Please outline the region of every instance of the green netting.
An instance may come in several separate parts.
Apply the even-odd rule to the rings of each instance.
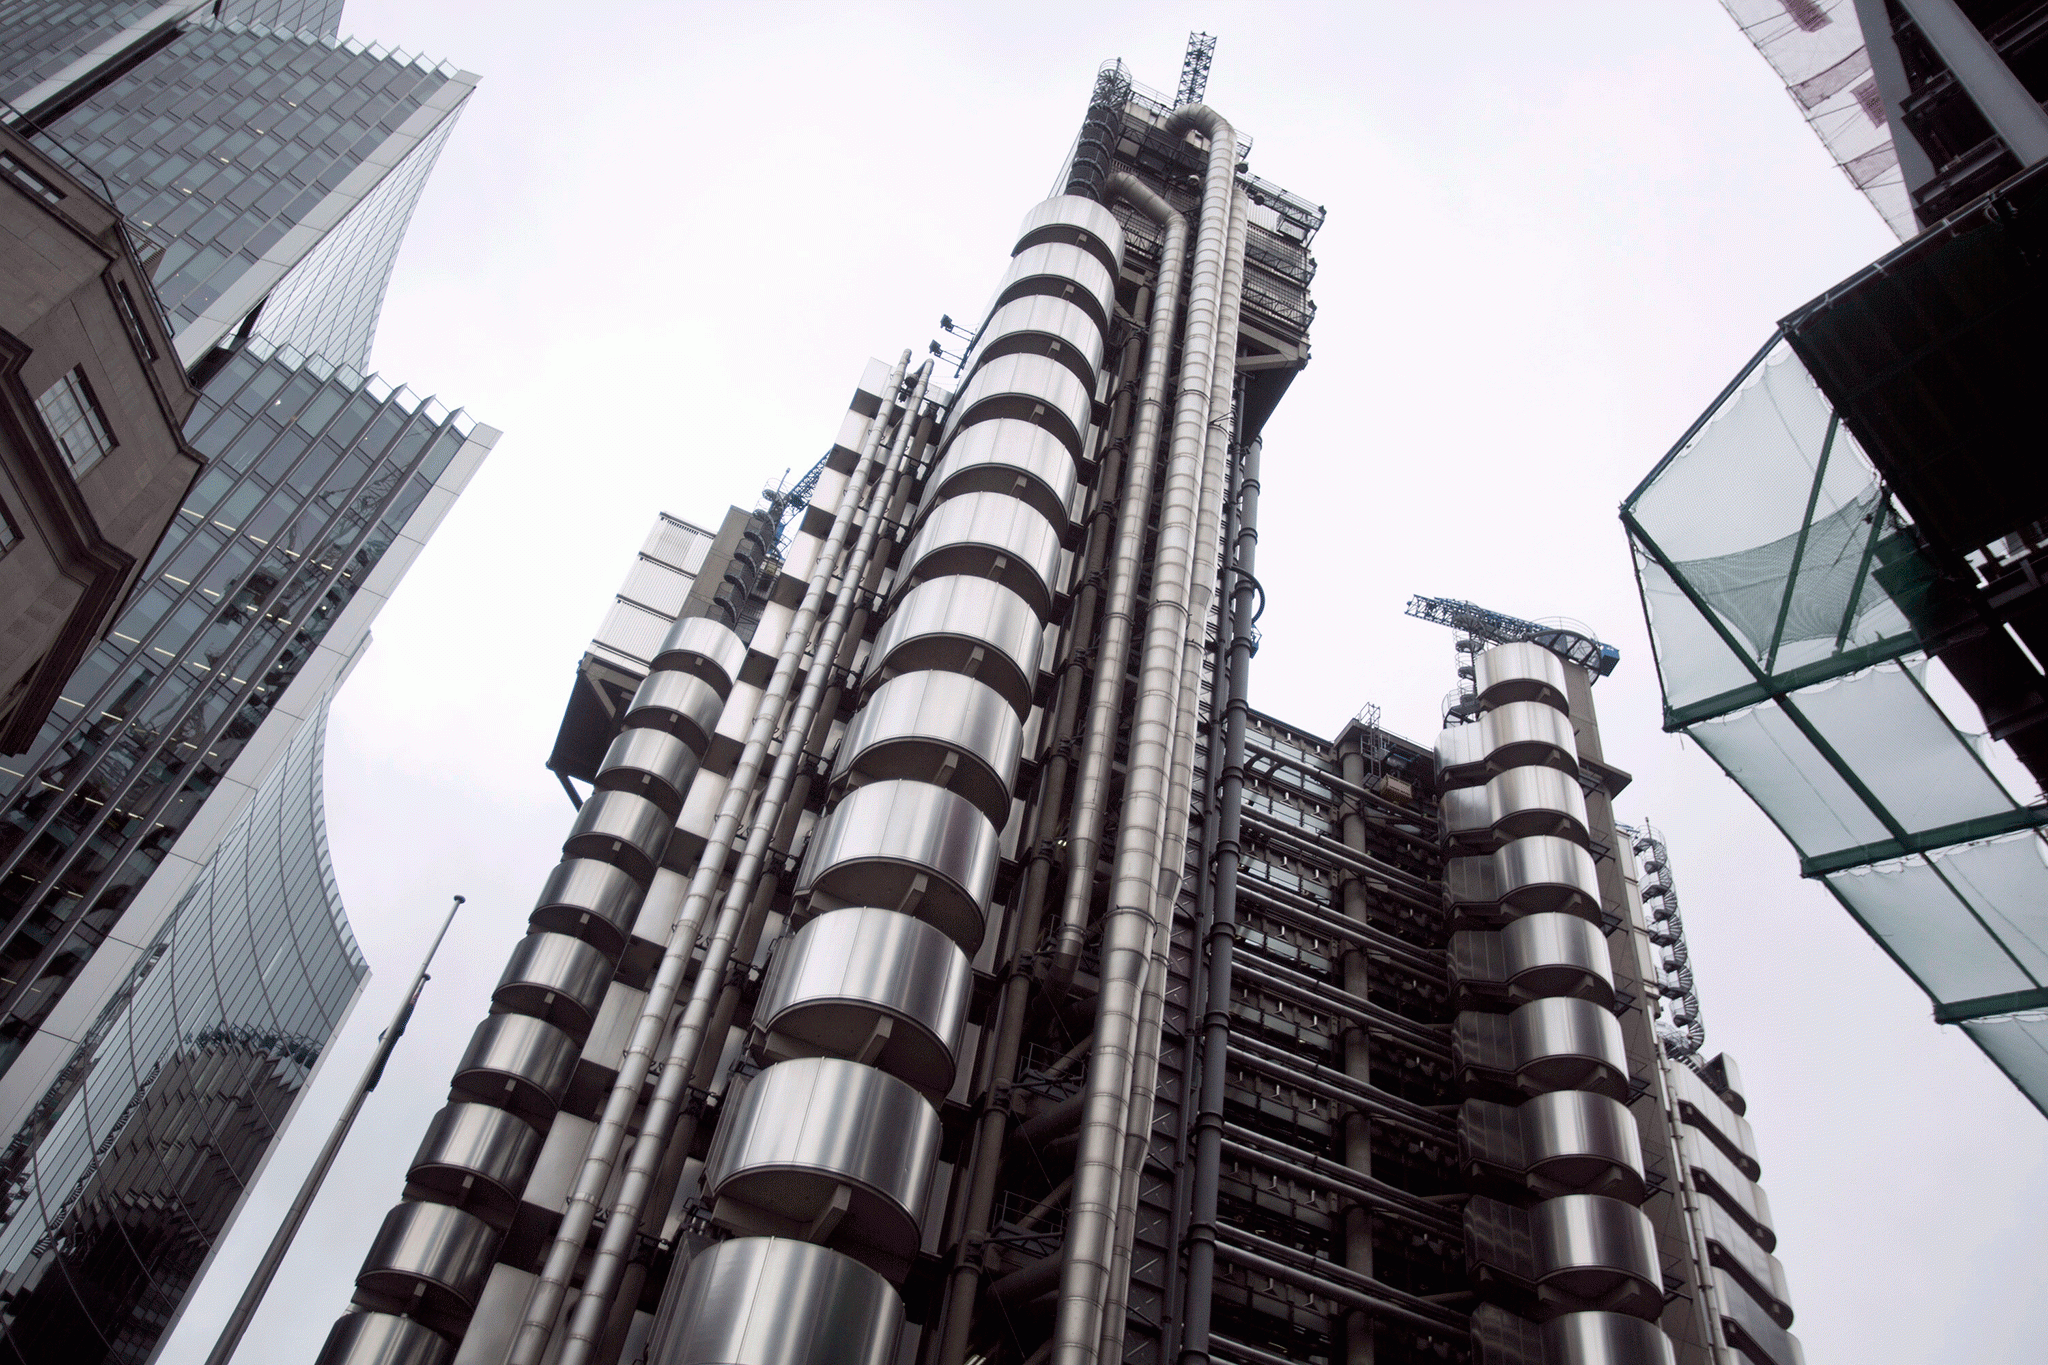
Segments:
[[[1966,1033],[1985,1051],[2044,1114],[2048,1114],[2048,1012],[2030,1012],[1969,1022],[1962,1025]]]
[[[1753,684],[1756,676],[1739,655],[1728,648],[1710,621],[1639,541],[1634,544],[1639,581],[1669,713]]]
[[[1920,642],[1933,572],[1859,446],[1781,336],[1765,349],[1623,507],[1665,699],[1667,727],[1691,734],[1798,848],[1806,875],[1819,877],[1935,1000],[1940,1017],[1963,1024],[2039,1106],[2048,1106],[2048,907],[2041,807],[2020,805],[1985,764],[1975,714],[1944,712],[1929,694]]]
[[[1833,641],[1845,619],[1872,606],[1852,601],[1872,517],[1881,502],[1874,482],[1857,498],[1807,525],[1804,535],[1796,531],[1760,546],[1716,557],[1678,562],[1677,569],[1750,647],[1750,655],[1760,664],[1769,664],[1773,642]],[[1796,553],[1801,557],[1798,590],[1788,603],[1786,591]]]
[[[1804,520],[1814,475],[1833,420],[1830,405],[1783,340],[1769,347],[1630,503],[1630,509],[1674,561],[1707,560],[1769,544],[1797,533]],[[1867,483],[1847,473],[1830,478],[1831,499],[1819,508],[1822,515],[1834,512]]]

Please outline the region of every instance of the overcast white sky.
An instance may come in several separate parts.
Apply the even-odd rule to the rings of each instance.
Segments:
[[[350,1],[344,32],[453,61],[485,77],[428,185],[385,310],[377,368],[508,433],[376,627],[376,642],[334,710],[328,759],[331,845],[347,907],[377,974],[164,1361],[197,1363],[453,893],[470,897],[414,1024],[238,1359],[306,1362],[346,1302],[353,1275],[564,834],[570,806],[543,765],[577,661],[658,509],[706,523],[824,451],[866,357],[924,345],[942,312],[969,315],[989,297],[1021,214],[1047,192],[1078,125],[1098,62],[1122,55],[1144,84],[1172,90],[1189,28],[1221,35],[1208,98],[1255,138],[1253,170],[1329,208],[1317,243],[1315,357],[1267,429],[1260,575],[1271,594],[1253,704],[1331,735],[1368,701],[1402,734],[1430,739],[1452,674],[1451,634],[1400,615],[1411,592],[1462,597],[1526,617],[1579,617],[1623,652],[1598,694],[1609,760],[1637,774],[1620,814],[1654,819],[1671,839],[1712,1049],[1741,1060],[1802,1339],[1813,1362],[2038,1361],[2048,1328],[2039,1228],[2048,1206],[2048,1125],[1816,886],[1800,881],[1791,849],[1701,751],[1660,732],[1656,682],[1615,506],[1791,310],[1892,244],[1876,213],[1844,182],[1762,61],[1714,0],[1310,4],[742,5]]]

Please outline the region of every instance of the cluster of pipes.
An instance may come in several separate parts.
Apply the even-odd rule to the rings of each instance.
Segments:
[[[784,572],[806,585],[796,608],[770,605],[752,645],[705,617],[678,620],[633,699],[501,983],[358,1278],[354,1307],[329,1334],[321,1365],[446,1365],[466,1338],[489,1333],[512,1365],[610,1365],[623,1348],[647,1273],[646,1246],[668,1234],[701,1115],[718,1115],[696,1202],[723,1234],[671,1274],[642,1357],[655,1365],[891,1363],[903,1316],[899,1285],[928,1233],[943,1099],[961,1065],[973,958],[997,928],[1001,984],[979,1041],[983,1083],[1014,1075],[1031,980],[1019,963],[1047,946],[1055,977],[1071,981],[1091,940],[1099,941],[1099,990],[1048,1352],[1055,1365],[1120,1359],[1130,1246],[1158,1063],[1169,932],[1187,841],[1201,677],[1227,503],[1256,485],[1231,442],[1248,209],[1232,127],[1204,105],[1187,106],[1169,126],[1210,140],[1197,223],[1122,172],[1099,190],[1161,224],[1161,260],[1111,372],[1104,374],[1124,242],[1104,203],[1061,195],[1029,214],[962,390],[947,406],[905,353],[891,375],[814,557],[801,537]],[[582,1156],[562,1214],[516,1314],[482,1301],[500,1251],[632,934],[664,947],[595,1123],[577,1132]],[[989,905],[1021,752],[1046,750],[1023,877],[1007,918]],[[991,1105],[967,1139],[954,1222],[967,1237],[987,1230],[1008,1116]],[[1110,410],[1087,538],[1079,563],[1063,550],[1098,401]],[[981,1271],[959,1266],[940,1302],[941,1361],[964,1357]],[[770,912],[815,779],[830,785],[796,878],[791,923]],[[745,967],[768,939],[772,951],[744,1048],[727,1048]],[[717,806],[685,886],[678,818]],[[698,771],[716,732],[745,736],[729,778]],[[1213,1243],[1192,1240],[1189,1302],[1206,1304]],[[1109,845],[1111,767],[1120,733],[1130,740],[1123,797]],[[826,773],[820,764],[847,690],[859,700]],[[1198,1145],[1213,1220],[1217,1126]],[[1058,660],[1050,703],[1035,708],[1041,653]],[[1110,853],[1108,907],[1093,912],[1096,862]],[[1134,650],[1139,687],[1133,715],[1121,700]],[[891,579],[894,539],[909,535]]]
[[[1444,829],[1453,853],[1445,873],[1453,927],[1451,953],[1457,1008],[1453,1042],[1469,1096],[1460,1111],[1461,1151],[1481,1178],[1464,1211],[1467,1252],[1480,1264],[1486,1302],[1472,1315],[1474,1338],[1557,1365],[1671,1361],[1673,1348],[1658,1323],[1665,1306],[1655,1230],[1641,1207],[1649,1193],[1626,1056],[1584,796],[1565,663],[1535,643],[1516,642],[1472,652],[1474,721],[1445,729],[1438,743]]]

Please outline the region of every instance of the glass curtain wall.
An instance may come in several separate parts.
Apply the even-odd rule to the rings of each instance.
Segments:
[[[476,427],[468,417],[371,376],[256,340],[222,366],[205,387],[187,433],[212,466],[195,485],[112,630],[69,680],[56,709],[27,755],[0,759],[0,1074],[9,1065],[222,777]]]
[[[456,74],[454,68],[352,41],[209,20],[188,22],[164,46],[43,125],[45,134],[105,177],[122,212],[169,242],[152,275],[175,331],[181,331],[329,196]]]
[[[0,1361],[141,1362],[147,1360],[227,1225],[324,1045],[338,1026],[367,970],[343,911],[329,861],[322,800],[325,699],[266,781],[0,1158],[5,1198],[0,1221]]]

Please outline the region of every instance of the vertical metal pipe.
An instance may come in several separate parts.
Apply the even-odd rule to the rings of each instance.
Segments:
[[[1344,1265],[1371,1277],[1374,1259],[1371,1209],[1353,1203],[1345,1208],[1342,1218]],[[1367,1115],[1351,1109],[1344,1115],[1342,1138],[1345,1165],[1369,1176],[1372,1169],[1372,1125]],[[1375,1353],[1372,1318],[1354,1309],[1344,1316],[1345,1365],[1372,1365]],[[1342,1033],[1342,1059],[1345,1075],[1371,1085],[1371,1043],[1364,1025],[1353,1022]],[[1343,989],[1362,999],[1370,995],[1370,968],[1364,949],[1354,944],[1347,946],[1342,959]],[[1339,753],[1342,778],[1355,787],[1365,787],[1368,762],[1355,732]],[[1362,924],[1368,921],[1367,894],[1362,876],[1347,872],[1342,890],[1344,914]],[[1341,827],[1343,843],[1357,852],[1365,853],[1365,822],[1356,797],[1347,797]]]
[[[1174,916],[1184,872],[1203,661],[1208,654],[1208,631],[1219,573],[1219,531],[1233,470],[1237,336],[1240,314],[1249,201],[1241,191],[1234,191],[1210,395],[1210,417],[1189,591],[1188,631],[1182,647],[1169,792],[1165,808],[1149,965],[1139,1017],[1137,1062],[1133,1070],[1109,1286],[1105,1299],[1099,1358],[1106,1362],[1121,1356],[1132,1249],[1143,1164],[1149,1151]]]
[[[1232,590],[1232,630],[1227,684],[1225,738],[1221,761],[1214,908],[1207,944],[1208,990],[1202,1058],[1201,1105],[1196,1121],[1196,1152],[1187,1253],[1188,1265],[1180,1365],[1196,1365],[1208,1361],[1223,1120],[1224,1082],[1228,1055],[1236,896],[1241,856],[1243,773],[1249,673],[1258,588],[1255,575],[1262,442],[1255,437],[1244,450],[1237,495],[1239,523]]]
[[[1215,909],[1215,877],[1220,791],[1219,763],[1225,751],[1227,681],[1234,612],[1220,612],[1218,635],[1214,646],[1216,687],[1205,745],[1210,774],[1199,793],[1202,813],[1196,922],[1194,932],[1195,961],[1190,971],[1189,1027],[1184,1039],[1173,1199],[1175,1218],[1169,1246],[1182,1246],[1189,1224],[1193,1171],[1194,1126],[1200,1108],[1202,1019],[1207,1008],[1209,980],[1201,965],[1202,946],[1208,942]],[[1161,1359],[1177,1358],[1180,1331],[1184,1327],[1186,1283],[1182,1258],[1168,1257],[1166,1329],[1160,1344]],[[1237,494],[1237,469],[1233,465],[1231,493],[1226,502],[1226,576],[1235,573],[1234,551],[1239,535],[1240,503]]]
[[[609,1304],[634,1242],[648,1190],[659,1167],[700,1049],[710,1040],[708,1025],[736,941],[821,698],[833,672],[841,640],[862,592],[866,571],[900,475],[914,448],[913,437],[929,434],[929,424],[918,422],[933,367],[929,360],[920,369],[887,463],[868,497],[860,535],[840,577],[840,588],[830,617],[815,646],[799,698],[784,727],[780,752],[754,813],[751,828],[694,981],[682,1019],[672,1037],[650,1100],[570,1321],[558,1365],[587,1365],[601,1336]]]
[[[1188,585],[1207,425],[1209,392],[1238,152],[1230,124],[1198,104],[1176,112],[1176,120],[1208,125],[1211,148],[1182,346],[1181,385],[1162,507],[1136,721],[1133,728],[1113,887],[1103,929],[1101,982],[1050,1359],[1057,1365],[1092,1365],[1097,1353],[1103,1302],[1107,1290],[1142,988],[1147,968],[1172,741],[1173,705],[1187,623]]]
[[[1133,619],[1159,445],[1165,426],[1165,394],[1186,263],[1188,230],[1186,220],[1159,195],[1129,173],[1116,172],[1104,180],[1104,197],[1117,196],[1162,224],[1166,233],[1156,282],[1136,431],[1129,445],[1128,476],[1101,629],[1096,645],[1095,679],[1089,706],[1068,837],[1068,872],[1062,903],[1054,970],[1057,979],[1069,980],[1082,951],[1100,846],[1115,738],[1121,723],[1123,683],[1131,648]]]
[[[627,1128],[668,1022],[704,917],[749,804],[829,583],[837,567],[891,416],[895,414],[910,354],[907,349],[894,367],[827,538],[813,566],[806,593],[784,639],[777,665],[755,711],[744,746],[687,892],[598,1123],[509,1354],[508,1365],[541,1365],[571,1279],[625,1140]]]

